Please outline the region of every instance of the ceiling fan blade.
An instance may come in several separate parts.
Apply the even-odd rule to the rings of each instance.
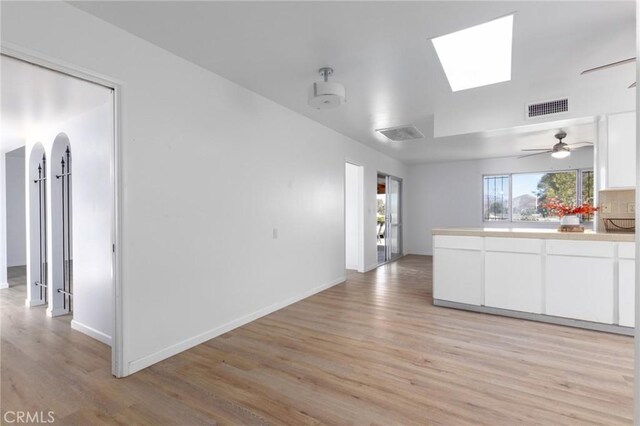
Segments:
[[[636,82],[632,83],[628,88],[630,88],[628,89],[636,87]]]
[[[580,75],[582,75],[593,72],[613,67],[629,63],[635,62],[636,58],[637,57],[633,57],[627,59],[607,64],[582,71]]]
[[[570,144],[566,144],[569,146],[573,146],[580,145],[590,146],[595,145],[591,142],[585,141],[581,142],[578,142]]]
[[[592,145],[582,145],[584,146],[571,147],[570,150],[571,152],[579,150],[581,150],[592,147]]]
[[[552,150],[546,149],[522,149],[522,151],[549,151],[549,152]]]
[[[520,159],[533,156],[550,153],[554,151],[551,150],[547,150],[543,152],[539,152],[531,154],[520,156],[516,158]]]

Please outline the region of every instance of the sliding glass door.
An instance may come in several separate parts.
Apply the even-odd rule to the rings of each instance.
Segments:
[[[387,176],[387,216],[386,220],[387,224],[387,242],[388,260],[393,260],[401,256],[402,252],[402,226],[401,203],[401,180],[391,176]]]
[[[382,174],[378,174],[377,187],[377,242],[378,264],[382,264],[400,257],[402,253],[402,213],[401,209],[402,187],[402,180],[392,176]]]

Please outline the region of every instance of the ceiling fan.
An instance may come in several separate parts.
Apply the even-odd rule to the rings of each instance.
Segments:
[[[518,157],[518,159],[538,155],[550,153],[552,157],[559,159],[565,158],[570,155],[572,150],[578,149],[589,146],[594,144],[590,142],[580,142],[571,144],[567,144],[562,141],[567,135],[565,131],[561,131],[554,135],[559,142],[553,145],[552,149],[523,149],[523,151],[540,151],[534,153],[525,155]],[[583,145],[581,146],[575,146],[577,145]]]
[[[603,65],[582,71],[580,75],[582,75],[593,72],[617,66],[635,62],[636,61],[636,57],[631,57],[633,58],[630,58]],[[634,82],[627,88],[632,88],[636,87],[636,82]]]

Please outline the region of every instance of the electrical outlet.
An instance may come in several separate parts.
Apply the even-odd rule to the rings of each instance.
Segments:
[[[628,203],[627,206],[627,213],[634,214],[635,212],[635,202],[631,203]]]
[[[272,234],[273,238],[274,239],[278,239],[278,230],[277,228],[273,228]]]
[[[600,207],[601,214],[602,213],[612,213],[612,204],[610,203],[602,203]]]

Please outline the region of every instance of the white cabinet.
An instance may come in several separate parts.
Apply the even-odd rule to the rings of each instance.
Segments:
[[[482,271],[483,265],[482,238],[476,237],[461,237],[435,236],[434,242],[433,298],[437,299],[473,305],[482,305]]]
[[[635,243],[620,243],[619,248],[618,281],[619,325],[630,327],[634,327],[635,321],[635,259]]]
[[[607,124],[608,133],[607,138],[607,188],[628,187],[635,187],[636,183],[636,167],[635,163],[636,153],[636,112],[630,112],[626,113],[608,115]]]
[[[435,235],[434,240],[434,259],[433,292],[435,304],[516,316],[515,312],[519,312],[629,327],[634,327],[635,297],[635,243],[627,242],[516,237],[485,237],[445,235]],[[576,322],[577,326],[593,327],[584,322]],[[472,309],[466,305],[477,306]],[[449,304],[439,302],[454,302]]]
[[[613,257],[614,251],[614,243],[602,242],[558,241],[548,241],[545,274],[545,288],[546,314],[563,317],[610,324],[614,324],[614,269],[615,261]]]
[[[485,305],[498,308],[535,313],[542,313],[542,259],[541,255],[542,241],[535,239],[501,238],[488,238],[486,242],[485,265]]]

